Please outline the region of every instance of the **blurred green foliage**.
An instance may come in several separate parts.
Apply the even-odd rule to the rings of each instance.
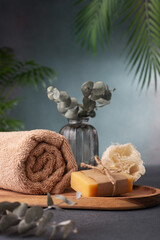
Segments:
[[[11,118],[9,114],[11,109],[17,105],[22,98],[15,98],[13,93],[15,88],[19,86],[32,86],[37,89],[40,83],[46,89],[46,79],[49,83],[53,83],[53,77],[57,76],[55,71],[51,68],[45,66],[41,66],[33,61],[34,60],[28,61],[24,61],[24,62],[17,60],[15,55],[12,49],[7,47],[2,47],[0,50],[0,131],[16,131],[21,129],[24,127],[23,123],[19,120]]]
[[[105,46],[110,46],[111,34],[115,25],[117,30],[122,23],[125,28],[125,34],[124,34],[126,42],[124,52],[127,52],[126,56],[127,64],[130,72],[134,69],[134,79],[137,79],[142,90],[145,86],[149,88],[151,81],[154,81],[155,89],[157,91],[157,86],[160,75],[160,0],[90,0],[77,0],[74,5],[79,5],[80,9],[75,16],[74,21],[74,34],[76,38],[76,42],[81,44],[82,47],[87,46],[89,51],[92,51],[95,55],[97,52],[98,41],[104,50]]]

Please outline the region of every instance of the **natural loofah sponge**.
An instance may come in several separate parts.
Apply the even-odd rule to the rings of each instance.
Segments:
[[[133,145],[129,143],[122,145],[118,144],[109,146],[103,154],[102,156],[102,160],[101,160],[103,165],[109,168],[115,168],[118,170],[120,170],[133,176],[134,183],[135,182],[142,176],[140,175],[144,175],[146,171],[141,158],[141,154],[137,151]]]

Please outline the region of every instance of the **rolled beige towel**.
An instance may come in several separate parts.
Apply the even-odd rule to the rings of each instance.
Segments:
[[[11,132],[0,132],[0,188],[7,189],[19,192],[33,194],[59,193],[62,193],[70,184],[70,178],[71,172],[77,170],[77,165],[76,163],[70,147],[65,137],[55,132],[47,130],[43,130],[38,130],[27,131]]]

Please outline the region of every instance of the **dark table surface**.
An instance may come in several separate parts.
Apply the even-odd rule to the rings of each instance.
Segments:
[[[109,240],[160,240],[160,205],[155,207],[147,209],[136,210],[118,211],[112,211],[90,210],[69,210],[59,211],[53,210],[54,214],[54,218],[57,222],[66,220],[71,219],[75,221],[78,229],[78,234],[70,234],[67,239],[70,240],[74,239],[77,240],[89,240],[87,239],[96,240],[106,239]],[[155,187],[160,188],[160,166],[146,166],[147,171],[145,175],[141,177],[137,184],[142,185],[146,185]],[[38,239],[48,239],[44,236],[38,238],[36,237],[22,237],[14,235],[5,234],[1,234],[0,239],[11,239],[15,240],[22,239],[31,239],[29,240]]]

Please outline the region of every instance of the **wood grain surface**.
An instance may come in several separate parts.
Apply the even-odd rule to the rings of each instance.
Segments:
[[[153,207],[159,204],[160,204],[160,189],[152,187],[146,186],[141,186],[135,185],[132,192],[130,193],[121,195],[117,197],[81,197],[80,199],[76,199],[76,193],[71,190],[66,191],[68,192],[63,193],[67,198],[77,203],[73,206],[69,206],[65,203],[59,205],[63,208],[78,209],[86,209],[109,210],[122,210],[139,209]],[[24,194],[6,190],[0,189],[0,201],[9,201],[11,202],[18,201],[22,203],[26,202],[29,206],[36,205],[40,205],[44,207],[48,206],[47,205],[47,196],[45,195],[32,195]],[[55,204],[57,204],[62,200],[55,199],[53,194],[52,196]]]

